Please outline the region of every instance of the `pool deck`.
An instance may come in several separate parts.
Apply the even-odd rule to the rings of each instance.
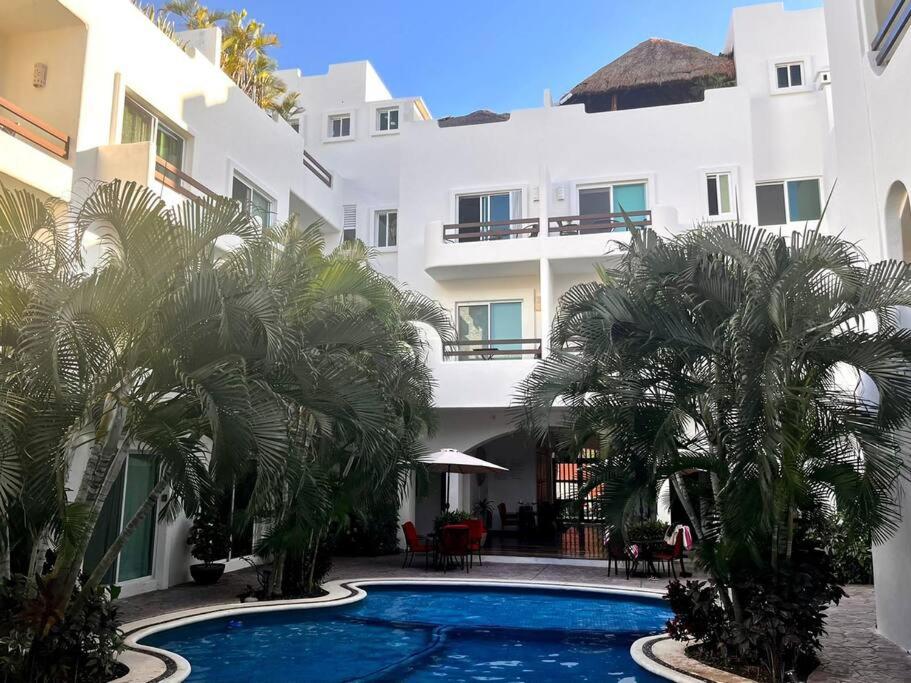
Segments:
[[[830,611],[828,626],[829,635],[823,639],[822,665],[810,678],[810,683],[873,683],[899,683],[911,680],[911,656],[875,632],[875,612],[872,586],[848,586],[849,597]],[[401,569],[401,555],[375,558],[337,558],[327,580],[344,580],[360,578],[460,578],[573,583],[659,590],[663,588],[665,580],[634,579],[626,580],[623,575],[608,577],[605,567],[558,565],[551,564],[487,562],[482,566],[475,565],[470,573],[452,571],[445,574],[424,570],[420,560],[416,560],[413,568]],[[117,604],[122,622],[130,622],[176,611],[234,602],[248,584],[255,584],[255,577],[251,569],[228,573],[214,586],[181,585],[120,600]]]

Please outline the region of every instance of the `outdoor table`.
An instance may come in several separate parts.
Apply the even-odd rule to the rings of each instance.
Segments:
[[[654,539],[644,540],[630,539],[630,544],[638,545],[639,551],[638,557],[634,558],[631,557],[632,565],[630,572],[631,576],[635,573],[640,562],[644,562],[646,569],[644,573],[644,577],[659,577],[660,575],[654,564],[654,555],[656,551],[666,546],[664,539]]]

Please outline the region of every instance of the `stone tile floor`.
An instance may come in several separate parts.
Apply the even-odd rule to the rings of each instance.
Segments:
[[[876,634],[873,590],[872,586],[852,586],[847,589],[849,597],[830,611],[828,626],[829,635],[823,640],[822,666],[810,677],[810,683],[905,683],[911,680],[911,656],[889,641]],[[128,622],[168,612],[236,601],[239,593],[249,584],[256,583],[252,570],[243,570],[225,575],[216,585],[207,587],[185,584],[164,590],[123,599],[118,604],[123,621]],[[487,562],[482,566],[475,565],[468,577],[474,579],[494,579],[550,582],[555,581],[656,589],[664,588],[664,580],[634,579],[627,581],[621,572],[620,576],[608,576],[605,567]],[[337,558],[327,580],[365,578],[424,578],[442,576],[456,578],[467,574],[455,571],[445,574],[425,571],[419,559],[413,568],[401,569],[401,556],[374,558]]]

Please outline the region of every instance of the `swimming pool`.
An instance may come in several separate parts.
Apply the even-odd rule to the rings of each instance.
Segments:
[[[189,661],[192,668],[188,681],[229,683],[253,681],[528,681],[559,680],[651,683],[664,680],[635,665],[628,651],[634,639],[660,631],[670,614],[663,602],[652,598],[573,590],[468,586],[368,585],[366,598],[353,603],[316,609],[257,612],[210,619],[160,631],[142,638],[139,643],[177,653]]]

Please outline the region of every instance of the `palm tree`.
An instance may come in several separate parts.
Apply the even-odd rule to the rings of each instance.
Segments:
[[[164,5],[163,12],[176,18],[185,30],[219,27],[224,31],[221,59],[222,70],[261,108],[289,120],[300,111],[298,104],[299,93],[287,93],[287,87],[275,74],[278,64],[267,51],[280,45],[276,34],[266,32],[264,24],[249,18],[246,10],[226,12],[211,10],[196,0],[171,0]]]
[[[222,11],[212,10],[202,5],[196,0],[169,0],[162,8],[163,12],[173,16],[180,20],[184,30],[194,30],[210,28],[217,26],[227,18],[228,14]]]
[[[789,562],[800,530],[817,511],[835,508],[853,523],[865,525],[879,542],[895,530],[899,517],[891,488],[909,470],[901,449],[909,444],[902,428],[911,415],[911,334],[897,325],[897,310],[911,304],[911,265],[892,261],[868,265],[853,244],[815,229],[785,237],[739,224],[701,228],[666,240],[651,231],[633,231],[615,266],[599,271],[599,282],[576,286],[564,295],[552,329],[552,353],[523,384],[521,394],[529,424],[543,435],[554,403],[566,405],[564,446],[574,450],[596,440],[602,448],[603,460],[585,492],[600,491],[606,515],[619,524],[641,496],[654,498],[662,481],[670,479],[701,539],[699,557],[721,589],[717,592],[731,619],[742,623],[744,599],[737,588],[744,571],[776,573]],[[705,487],[684,486],[683,474],[701,472]]]
[[[311,592],[319,575],[315,573],[322,546],[333,523],[381,491],[400,496],[407,477],[422,451],[421,439],[433,427],[431,375],[424,361],[426,349],[417,323],[429,325],[446,339],[450,334],[448,316],[438,303],[402,290],[369,267],[369,253],[359,244],[346,243],[327,256],[317,225],[300,231],[291,223],[267,232],[263,240],[236,251],[226,265],[235,281],[272,292],[275,317],[284,322],[284,341],[281,354],[269,357],[260,338],[245,352],[248,364],[283,402],[288,415],[290,446],[278,482],[257,481],[251,506],[254,515],[268,521],[268,531],[256,551],[274,559],[270,593]]]
[[[152,453],[160,475],[147,499],[91,575],[86,587],[96,586],[140,519],[149,513],[161,492],[170,488],[169,512],[181,507],[191,514],[207,491],[207,459],[217,465],[252,456],[263,472],[273,471],[284,455],[287,441],[286,416],[267,388],[249,374],[234,348],[268,322],[256,314],[262,303],[255,296],[226,300],[230,285],[218,273],[220,238],[256,239],[260,230],[233,200],[220,198],[168,208],[156,194],[133,183],[115,182],[98,186],[71,214],[73,223],[62,223],[25,191],[0,190],[0,243],[14,245],[11,268],[3,270],[0,327],[4,335],[0,382],[0,427],[4,449],[1,491],[20,492],[20,499],[45,503],[28,520],[30,544],[30,570],[39,567],[48,543],[56,549],[56,563],[44,586],[42,622],[35,625],[39,638],[53,621],[63,619],[102,508],[131,451]],[[73,492],[67,496],[67,474],[82,464],[85,470]],[[0,495],[0,517],[10,518],[10,495]]]

